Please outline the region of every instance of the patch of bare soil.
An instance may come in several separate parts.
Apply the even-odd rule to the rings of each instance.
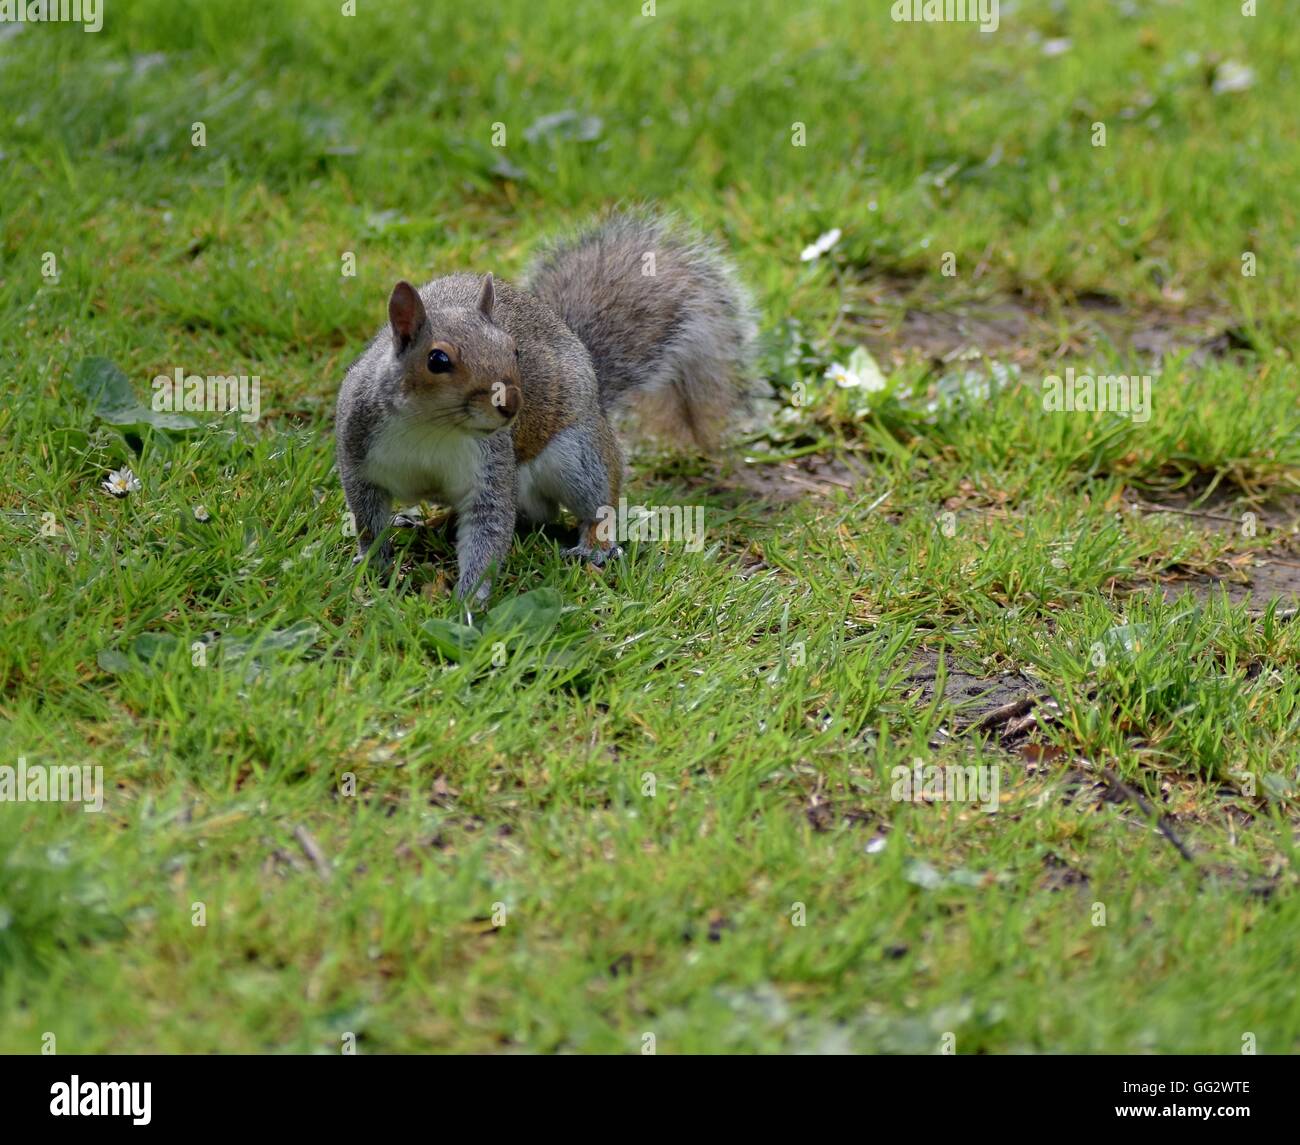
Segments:
[[[1251,550],[1229,555],[1220,561],[1218,576],[1202,572],[1164,574],[1160,589],[1168,601],[1189,590],[1201,601],[1225,592],[1231,604],[1249,603],[1251,613],[1262,613],[1274,599],[1283,610],[1295,610],[1300,601],[1300,496],[1285,495],[1264,506],[1251,505],[1224,493],[1201,499],[1186,491],[1164,495],[1157,501],[1138,501],[1138,508],[1145,513],[1176,515],[1193,527],[1218,535],[1242,536],[1249,522],[1250,535],[1269,539],[1272,543],[1265,550]]]
[[[1243,501],[1240,494],[1220,489],[1206,496],[1197,491],[1179,490],[1168,491],[1153,499],[1136,501],[1138,508],[1145,512],[1164,512],[1181,516],[1207,532],[1241,534],[1247,513],[1251,514],[1256,532],[1260,535],[1274,533],[1283,536],[1300,536],[1300,494],[1275,494],[1268,503],[1261,505]]]
[[[1249,603],[1249,612],[1262,614],[1273,600],[1277,600],[1282,612],[1291,612],[1300,607],[1300,561],[1292,555],[1267,552],[1247,555],[1232,562],[1233,576],[1216,577],[1198,573],[1183,579],[1162,579],[1161,590],[1166,600],[1173,600],[1190,590],[1198,600],[1205,601],[1224,593],[1232,604]]]
[[[737,457],[734,462],[696,477],[684,479],[686,484],[706,489],[711,493],[739,503],[749,500],[778,504],[813,498],[827,498],[838,492],[860,488],[869,480],[869,473],[861,463],[820,454],[813,454],[795,459],[749,463]]]
[[[1107,346],[1130,350],[1143,358],[1157,359],[1187,349],[1194,363],[1249,347],[1233,315],[1203,307],[1131,310],[1107,294],[1084,294],[1071,301],[1049,303],[1017,294],[954,302],[923,297],[916,283],[896,278],[872,282],[850,299],[846,323],[860,333],[872,351],[897,362],[916,355],[944,362],[975,353],[1026,366]]]
[[[808,496],[825,497],[842,490],[850,490],[863,484],[867,476],[863,469],[846,461],[819,455],[811,455],[801,458],[779,462],[756,464],[738,462],[732,471],[719,478],[718,488],[739,490],[766,501],[785,502],[802,499]]]
[[[945,658],[945,674],[942,684],[942,697],[953,706],[958,730],[972,728],[990,713],[1034,695],[1038,692],[1034,683],[1015,673],[994,677],[979,677],[954,667],[950,658]],[[913,659],[905,685],[917,705],[927,705],[933,702],[939,686],[939,653],[922,650]]]

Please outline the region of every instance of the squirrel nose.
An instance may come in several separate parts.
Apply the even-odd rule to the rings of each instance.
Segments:
[[[519,389],[512,385],[506,384],[500,395],[499,399],[494,404],[503,418],[511,418],[515,416],[520,408],[521,398]]]

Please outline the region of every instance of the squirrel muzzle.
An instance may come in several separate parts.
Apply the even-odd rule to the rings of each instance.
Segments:
[[[508,421],[514,418],[518,413],[522,403],[522,397],[519,387],[509,383],[499,382],[494,385],[492,389],[491,403],[502,418]]]

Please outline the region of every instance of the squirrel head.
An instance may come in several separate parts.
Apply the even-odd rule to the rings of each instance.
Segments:
[[[396,283],[388,305],[395,357],[402,368],[400,391],[422,417],[484,436],[510,425],[522,406],[518,352],[513,338],[491,320],[496,299],[493,275],[484,276],[476,305],[427,311],[417,290],[406,281]]]

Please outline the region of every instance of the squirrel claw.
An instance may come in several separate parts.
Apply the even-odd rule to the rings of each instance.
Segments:
[[[567,558],[589,562],[598,568],[603,568],[608,561],[622,557],[623,551],[619,545],[613,545],[607,548],[583,544],[579,544],[564,550],[561,555]]]

